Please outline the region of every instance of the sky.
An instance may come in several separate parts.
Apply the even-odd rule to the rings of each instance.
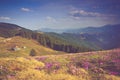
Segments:
[[[59,29],[74,29],[87,27],[91,27],[91,26],[95,27],[99,27],[105,25],[112,24],[119,24],[120,22],[120,0],[0,0],[0,22],[4,22],[16,24],[29,29],[35,30],[44,28]]]

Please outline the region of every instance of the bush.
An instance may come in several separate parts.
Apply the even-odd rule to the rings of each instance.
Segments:
[[[33,48],[30,52],[30,56],[36,56],[37,54],[37,53]]]

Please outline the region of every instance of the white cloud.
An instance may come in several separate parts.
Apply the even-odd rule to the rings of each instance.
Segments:
[[[56,22],[56,19],[52,17],[48,16],[46,17],[46,21],[50,22],[54,22],[52,23]]]
[[[20,9],[25,12],[29,12],[32,11],[28,8],[24,8],[24,7]]]
[[[11,18],[10,17],[2,16],[1,15],[0,20],[11,20]]]
[[[94,12],[89,12],[82,10],[74,10],[70,12],[71,15],[75,17],[82,17],[80,16],[89,17],[96,17],[105,16],[105,15],[100,13]]]
[[[92,17],[90,18],[97,17],[102,19],[105,18],[110,19],[116,17],[116,15],[108,14],[104,14],[96,12],[89,12],[84,10],[80,10],[74,9],[76,10],[72,10],[70,13],[70,16],[75,19],[79,19],[83,17],[90,17],[88,18]]]

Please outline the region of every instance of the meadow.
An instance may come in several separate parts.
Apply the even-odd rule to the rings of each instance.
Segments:
[[[36,56],[32,57],[29,56],[25,57],[15,57],[9,58],[11,57],[0,58],[0,80],[120,80],[120,49],[112,49],[114,50],[98,51],[94,52],[90,52],[71,54],[53,55]]]
[[[0,37],[0,55],[1,59],[3,57],[26,57],[30,55],[31,50],[35,50],[35,55],[37,56],[46,55],[59,54],[57,53],[61,54],[65,54],[65,52],[58,51],[51,49],[47,47],[42,46],[41,44],[36,41],[32,39],[28,39],[18,36],[14,36],[16,37],[6,38]]]

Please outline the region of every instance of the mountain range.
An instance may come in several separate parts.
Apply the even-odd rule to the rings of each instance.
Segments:
[[[38,32],[23,28],[17,25],[8,23],[0,23],[0,36],[3,37],[8,38],[16,36],[20,36],[28,39],[33,39],[37,41],[42,45],[46,47],[51,48],[55,50],[68,52],[71,53],[80,52],[91,51],[92,49],[81,45],[77,45],[71,42],[70,42],[63,38],[55,35],[52,35],[48,33]]]
[[[120,34],[119,36],[120,28],[120,24],[115,24],[117,25],[107,25],[100,27],[90,27],[79,29],[72,29],[64,30],[66,31],[58,35],[54,34],[56,33],[50,33],[49,31],[49,34],[56,35],[58,38],[58,36],[65,39],[69,41],[77,44],[86,46],[91,47],[92,45],[92,48],[96,50],[103,49],[108,49],[119,48],[120,46],[120,42],[119,44],[120,38]]]
[[[119,44],[120,38],[120,33],[119,35],[120,29],[120,24],[116,24],[118,25],[106,25],[101,27],[95,28],[97,27],[90,27],[82,29],[67,31],[70,33],[74,35],[77,35],[77,37],[83,36],[84,37],[84,41],[87,41],[92,43],[97,46],[98,46],[103,49],[111,49],[120,47],[120,42]],[[81,38],[82,40],[82,37]]]
[[[120,47],[120,42],[119,44],[120,38],[120,33],[119,35],[120,29],[120,24],[114,25],[107,25],[100,27],[91,27],[79,29],[64,30],[64,32],[63,33],[47,32],[40,32],[43,30],[39,30],[33,31],[14,24],[6,23],[0,23],[0,36],[3,37],[7,38],[17,36],[19,36],[30,39],[33,39],[37,41],[42,45],[46,47],[47,47],[51,48],[55,50],[67,52],[71,53],[82,52],[98,50],[102,50],[118,48]]]

